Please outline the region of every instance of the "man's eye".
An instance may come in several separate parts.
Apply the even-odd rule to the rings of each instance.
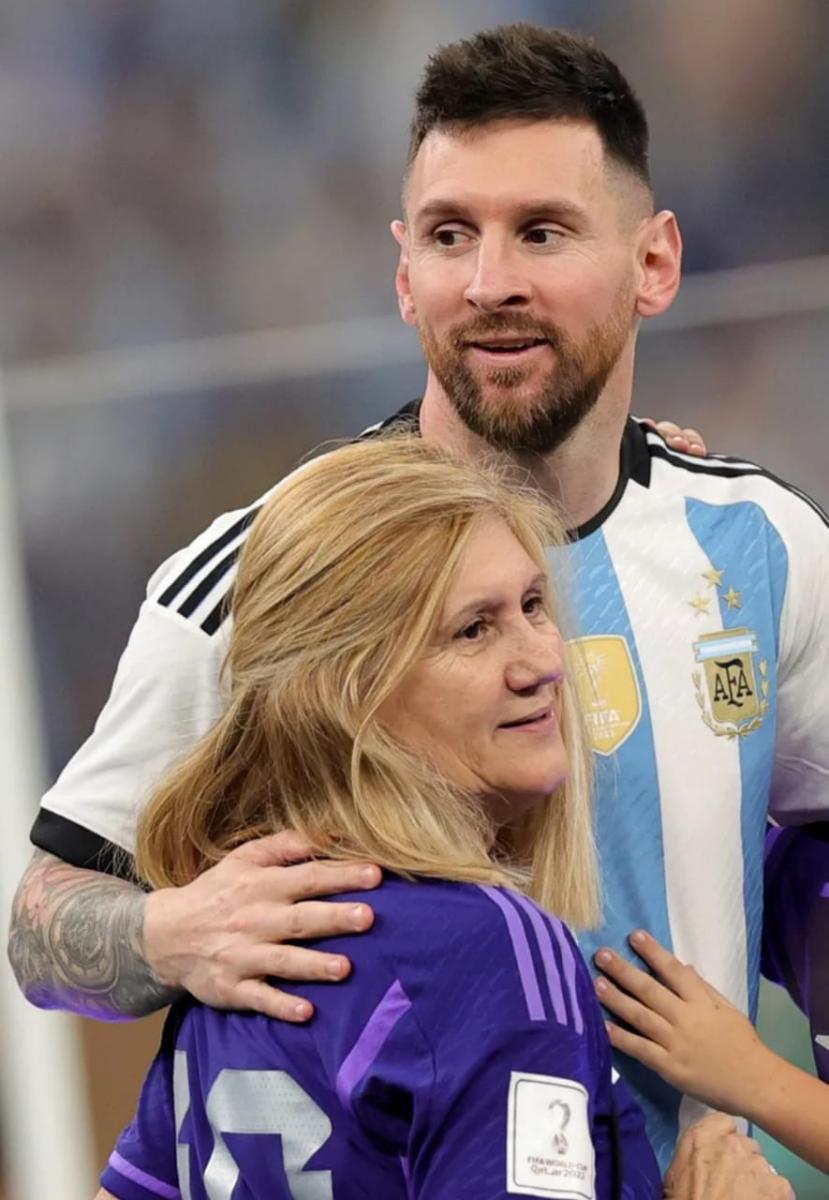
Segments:
[[[450,229],[438,229],[434,235],[435,241],[441,246],[447,248],[455,248],[463,243],[465,236],[460,230]]]
[[[552,246],[562,239],[564,235],[560,230],[547,227],[535,227],[527,231],[526,238],[531,244],[541,246]]]

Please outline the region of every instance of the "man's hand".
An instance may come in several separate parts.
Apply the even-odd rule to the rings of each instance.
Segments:
[[[676,1155],[664,1178],[664,1200],[794,1200],[794,1193],[788,1181],[775,1173],[763,1156],[757,1143],[737,1132],[732,1119],[721,1114],[712,1114],[685,1131],[678,1145]]]
[[[762,1044],[749,1020],[689,966],[684,964],[644,931],[638,931],[629,938],[633,948],[655,974],[649,975],[606,947],[595,954],[596,965],[609,977],[596,979],[596,992],[603,1006],[627,1024],[628,1028],[609,1022],[608,1031],[613,1046],[651,1068],[681,1092],[687,1093],[716,1109],[738,1115],[751,1116],[753,1102],[763,1090],[774,1055]]]
[[[279,943],[364,930],[371,926],[374,914],[367,905],[321,903],[310,898],[375,887],[382,877],[378,867],[369,864],[297,861],[307,858],[312,849],[297,835],[282,833],[239,848],[187,887],[161,890],[149,895],[133,883],[99,872],[76,867],[37,850],[15,895],[9,934],[8,954],[21,990],[32,1003],[45,1008],[60,1008],[112,1021],[142,1016],[169,1004],[183,988],[212,1005],[256,1010],[282,1019],[300,1021],[311,1017],[312,1005],[263,982],[268,975],[307,980],[342,979],[349,973],[348,959]]]
[[[651,418],[642,418],[640,422],[647,425],[659,432],[671,449],[699,457],[705,457],[707,449],[701,434],[693,428],[681,428],[672,421],[656,421]]]
[[[323,903],[313,898],[376,887],[382,877],[379,868],[366,863],[307,861],[312,849],[298,834],[282,833],[243,845],[187,886],[160,890],[147,897],[143,939],[147,961],[157,979],[166,986],[183,989],[214,1007],[254,1010],[285,1021],[305,1021],[312,1015],[313,1006],[306,1000],[284,993],[265,981],[266,977],[310,981],[339,981],[346,977],[351,967],[347,958],[290,945],[285,942],[365,931],[372,925],[373,913],[369,905]]]

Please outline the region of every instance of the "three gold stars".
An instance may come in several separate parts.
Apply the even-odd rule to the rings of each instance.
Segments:
[[[715,592],[722,588],[725,571],[713,566],[700,575]],[[699,594],[688,602],[697,615],[710,615],[710,606],[712,598],[710,595]],[[729,610],[738,610],[742,607],[741,600],[741,593],[730,586],[727,592],[721,594]]]

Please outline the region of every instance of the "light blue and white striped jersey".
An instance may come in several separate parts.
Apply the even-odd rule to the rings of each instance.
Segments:
[[[624,434],[619,482],[612,498],[567,550],[576,618],[571,665],[580,684],[596,750],[598,835],[604,882],[605,928],[582,941],[586,954],[605,941],[624,951],[628,932],[643,925],[703,974],[736,1005],[754,1015],[757,1000],[762,909],[762,861],[767,812],[786,824],[819,819],[829,807],[829,739],[823,733],[829,678],[829,528],[812,502],[750,463],[714,457],[702,460],[669,452],[660,438],[631,419]],[[257,508],[225,515],[155,573],[97,728],[46,796],[32,834],[35,844],[79,865],[113,869],[111,847],[133,850],[135,814],[167,766],[211,726],[223,706],[219,674],[227,644],[226,600],[241,545]],[[675,1142],[679,1122],[697,1111],[650,1074],[624,1063],[624,1073],[645,1106],[650,1137],[664,1166]],[[391,420],[416,419],[417,404]]]
[[[660,437],[631,422],[626,433],[619,489],[605,512],[570,549],[577,628],[573,662],[591,729],[597,761],[597,825],[604,886],[605,928],[580,940],[587,955],[606,942],[625,951],[627,934],[641,924],[688,962],[742,1010],[756,1015],[763,898],[763,846],[768,812],[786,824],[816,819],[829,807],[829,741],[823,732],[829,698],[829,528],[813,503],[752,464],[719,458],[697,459],[668,451]],[[624,1063],[624,1072],[646,1107],[650,1134],[664,1166],[677,1133],[678,1097],[651,1073]],[[688,1099],[682,1103],[683,1124],[701,1109]]]

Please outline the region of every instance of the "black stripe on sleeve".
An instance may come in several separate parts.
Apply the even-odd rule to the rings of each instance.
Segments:
[[[189,617],[220,580],[231,568],[239,557],[241,548],[237,547],[217,563],[213,568],[191,592],[179,606],[178,611],[182,616]]]
[[[135,883],[134,863],[132,855],[122,848],[68,819],[41,807],[30,833],[30,839],[35,846],[76,867],[97,871]]]
[[[229,590],[222,598],[211,611],[201,624],[202,631],[211,636],[216,633],[225,619],[229,616],[232,602],[232,590]]]
[[[215,558],[254,521],[262,505],[256,505],[196,556],[158,598],[158,604],[170,608],[193,578]],[[177,612],[189,618],[212,589],[238,558],[241,545],[220,560],[205,577],[178,605]],[[396,413],[379,424],[363,431],[354,441],[381,436],[383,432],[396,428],[419,432],[418,420],[421,400],[417,399],[408,403]],[[200,628],[209,635],[215,634],[229,615],[232,597],[232,587],[219,601],[201,623]]]
[[[677,457],[661,446],[649,442],[651,457],[659,458],[673,466],[680,468],[695,474],[710,475],[723,478],[734,478],[746,476],[759,476],[769,480],[800,499],[817,514],[823,523],[829,527],[829,516],[816,501],[800,489],[759,466],[747,464],[743,465],[729,465],[729,460],[720,458],[701,459],[695,462]]]
[[[201,551],[159,597],[158,603],[168,608],[193,577],[252,523],[258,513],[260,505],[248,511],[219,537]]]

